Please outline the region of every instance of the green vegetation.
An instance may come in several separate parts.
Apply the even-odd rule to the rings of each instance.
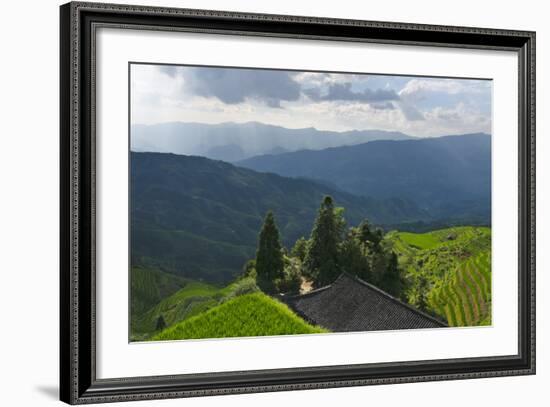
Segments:
[[[252,278],[243,278],[221,289],[205,283],[194,281],[187,282],[185,286],[176,292],[166,297],[157,304],[142,314],[132,315],[132,331],[131,335],[133,340],[140,340],[147,339],[151,334],[158,330],[159,317],[164,321],[165,326],[170,326],[187,318],[194,316],[236,296],[257,291],[258,290]]]
[[[302,282],[302,272],[301,268],[302,264],[299,258],[291,257],[284,255],[284,263],[283,278],[276,282],[277,288],[279,293],[283,293],[293,295],[299,294]]]
[[[149,269],[162,269],[172,274],[181,276],[186,279],[201,280],[220,285],[226,284],[235,279],[239,269],[244,261],[254,255],[254,246],[250,244],[242,244],[221,241],[213,237],[204,237],[197,234],[182,230],[165,230],[151,225],[146,226],[137,226],[131,230],[132,238],[132,264]],[[205,225],[204,229],[210,230],[210,226]]]
[[[398,298],[403,297],[403,280],[398,265],[397,258],[390,245],[383,240],[383,234],[381,230],[372,227],[366,219],[357,227],[350,227],[345,239],[340,246],[340,258],[339,263],[342,270],[355,275]]]
[[[130,158],[131,190],[131,264],[153,269],[158,269],[187,278],[222,286],[231,283],[239,274],[245,261],[255,257],[259,231],[267,211],[272,210],[276,217],[282,244],[290,249],[301,236],[309,236],[320,202],[325,195],[331,195],[339,205],[346,207],[346,219],[354,225],[367,217],[378,224],[410,221],[429,218],[428,214],[404,200],[380,200],[352,195],[329,185],[312,180],[287,178],[269,173],[261,173],[222,162],[200,157],[155,153],[132,153]]]
[[[460,264],[453,275],[449,277],[431,292],[428,298],[428,302],[433,309],[437,311],[440,315],[444,315],[451,326],[468,326],[491,325],[491,273],[489,253],[484,252]]]
[[[320,287],[331,283],[337,278],[340,273],[338,262],[339,258],[339,245],[341,241],[343,218],[339,219],[334,207],[333,201],[330,196],[326,196],[323,200],[320,207],[312,230],[309,244],[305,255],[304,264],[304,273],[314,280],[316,286]]]
[[[262,228],[260,232],[258,246],[255,263],[257,284],[265,293],[273,293],[277,291],[276,286],[276,281],[284,278],[283,269],[284,271],[284,262],[281,244],[279,238],[279,233],[273,214],[270,210],[266,216]]]
[[[306,240],[302,235],[296,242],[291,251],[291,256],[292,256],[298,259],[302,262],[306,259],[305,258],[308,248],[308,240]]]
[[[389,233],[386,238],[398,256],[400,266],[403,270],[406,283],[405,296],[409,303],[446,320],[450,326],[474,326],[491,324],[491,230],[487,227],[456,227],[420,234],[397,232]]]
[[[402,240],[407,244],[415,248],[420,249],[429,249],[437,245],[442,242],[432,233],[425,233],[421,234],[415,233],[402,232],[399,235]]]
[[[157,320],[156,329],[157,331],[164,330],[166,327],[166,323],[162,315],[160,315]]]
[[[201,314],[174,325],[154,336],[151,340],[167,340],[238,337],[276,335],[321,333],[327,330],[308,324],[296,315],[285,305],[259,292],[237,297],[226,302]]]
[[[131,268],[130,272],[131,314],[133,316],[141,314],[165,298],[176,292],[187,284],[186,280],[180,277],[151,268],[138,267],[136,266]]]
[[[488,223],[491,217],[491,138],[488,134],[471,134],[462,136],[434,137],[397,141],[376,141],[360,144],[317,150],[303,150],[279,154],[269,154],[257,156],[241,161],[239,165],[258,171],[278,174],[285,177],[302,177],[313,178],[355,195],[389,200],[389,196],[404,198],[399,205],[403,208],[414,205],[425,210],[431,219],[407,219],[408,222],[432,220],[468,220],[468,224],[474,221]],[[396,218],[379,219],[370,214],[367,218],[376,223],[390,224],[404,223]],[[338,197],[332,195],[339,203],[344,204]],[[414,203],[406,201],[413,198]]]
[[[270,294],[278,293],[289,294],[299,294],[302,282],[314,287],[321,287],[332,284],[342,272],[350,273],[376,285],[397,297],[402,296],[403,279],[400,274],[396,255],[388,244],[383,244],[383,234],[380,228],[372,228],[366,219],[357,227],[350,227],[345,236],[346,224],[343,207],[335,207],[332,197],[326,195],[322,200],[309,239],[301,237],[295,242],[290,252],[281,246],[279,232],[275,222],[274,215],[270,210],[267,214],[259,236],[256,259],[245,261],[243,268],[243,276],[256,276],[256,282],[263,292]]]
[[[355,275],[418,308],[447,321],[452,326],[491,325],[491,229],[486,227],[456,227],[420,234],[394,231],[384,235],[381,229],[373,227],[365,218],[358,226],[347,227],[343,207],[336,207],[331,196],[325,196],[321,202],[309,239],[301,237],[294,242],[290,251],[281,245],[284,235],[279,233],[273,212],[268,210],[257,239],[256,257],[242,260],[240,276],[227,286],[221,287],[202,281],[186,279],[149,267],[132,267],[132,296],[131,340],[167,340],[316,333],[327,331],[309,324],[291,311],[286,305],[268,295],[281,294],[290,295],[299,293],[302,286],[321,287],[332,283],[343,271]]]

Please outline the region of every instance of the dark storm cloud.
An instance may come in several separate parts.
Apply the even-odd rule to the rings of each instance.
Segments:
[[[294,101],[300,98],[300,85],[285,71],[271,71],[243,69],[203,68],[192,69],[191,75],[185,76],[192,92],[197,95],[207,97],[215,97],[227,104],[233,104],[242,103],[248,98],[262,101],[271,107],[280,107],[280,101]]]
[[[400,99],[398,94],[392,89],[378,89],[374,90],[368,88],[358,92],[354,92],[352,89],[352,84],[348,82],[349,83],[336,83],[329,86],[327,92],[322,94],[318,88],[305,90],[304,93],[311,99],[315,101],[355,101],[369,103],[379,103],[391,101],[396,101]]]

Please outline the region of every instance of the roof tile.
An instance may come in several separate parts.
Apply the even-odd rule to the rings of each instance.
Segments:
[[[298,314],[310,322],[336,332],[368,331],[431,328],[436,328],[448,326],[437,319],[417,310],[411,306],[402,302],[376,287],[354,276],[344,273],[331,285],[318,289],[306,294],[285,298],[284,301]]]

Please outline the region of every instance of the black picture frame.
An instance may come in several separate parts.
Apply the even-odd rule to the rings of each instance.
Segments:
[[[120,5],[73,2],[60,6],[60,220],[60,399],[67,403],[76,404],[304,389],[517,375],[535,374],[535,32],[320,18]],[[95,29],[100,26],[116,26],[130,29],[171,30],[239,35],[331,40],[511,51],[518,53],[519,67],[519,164],[518,173],[519,227],[518,244],[519,354],[505,356],[357,365],[294,368],[270,370],[104,379],[96,379],[95,306],[96,297],[95,284],[95,98],[94,41]]]

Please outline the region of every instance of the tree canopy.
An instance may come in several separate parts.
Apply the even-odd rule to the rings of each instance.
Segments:
[[[405,285],[399,268],[397,256],[384,240],[383,230],[373,227],[366,218],[358,226],[347,228],[344,216],[344,208],[335,206],[332,197],[326,195],[321,202],[309,239],[302,237],[297,240],[289,253],[282,248],[278,229],[272,212],[267,213],[260,233],[255,264],[251,262],[246,264],[244,274],[251,275],[255,272],[258,286],[266,293],[298,293],[303,280],[311,283],[313,287],[322,287],[334,282],[343,271],[352,274],[366,281],[397,297],[401,297]]]
[[[339,262],[339,246],[341,242],[341,236],[343,221],[341,213],[336,214],[333,199],[329,196],[325,196],[319,209],[311,234],[309,246],[304,261],[304,268],[308,275],[312,277],[315,286],[320,287],[331,283],[337,278],[340,273]]]
[[[284,278],[284,262],[281,243],[278,229],[276,225],[273,213],[270,210],[266,215],[262,228],[260,232],[255,265],[258,286],[266,293],[272,293],[276,291],[275,280]]]

